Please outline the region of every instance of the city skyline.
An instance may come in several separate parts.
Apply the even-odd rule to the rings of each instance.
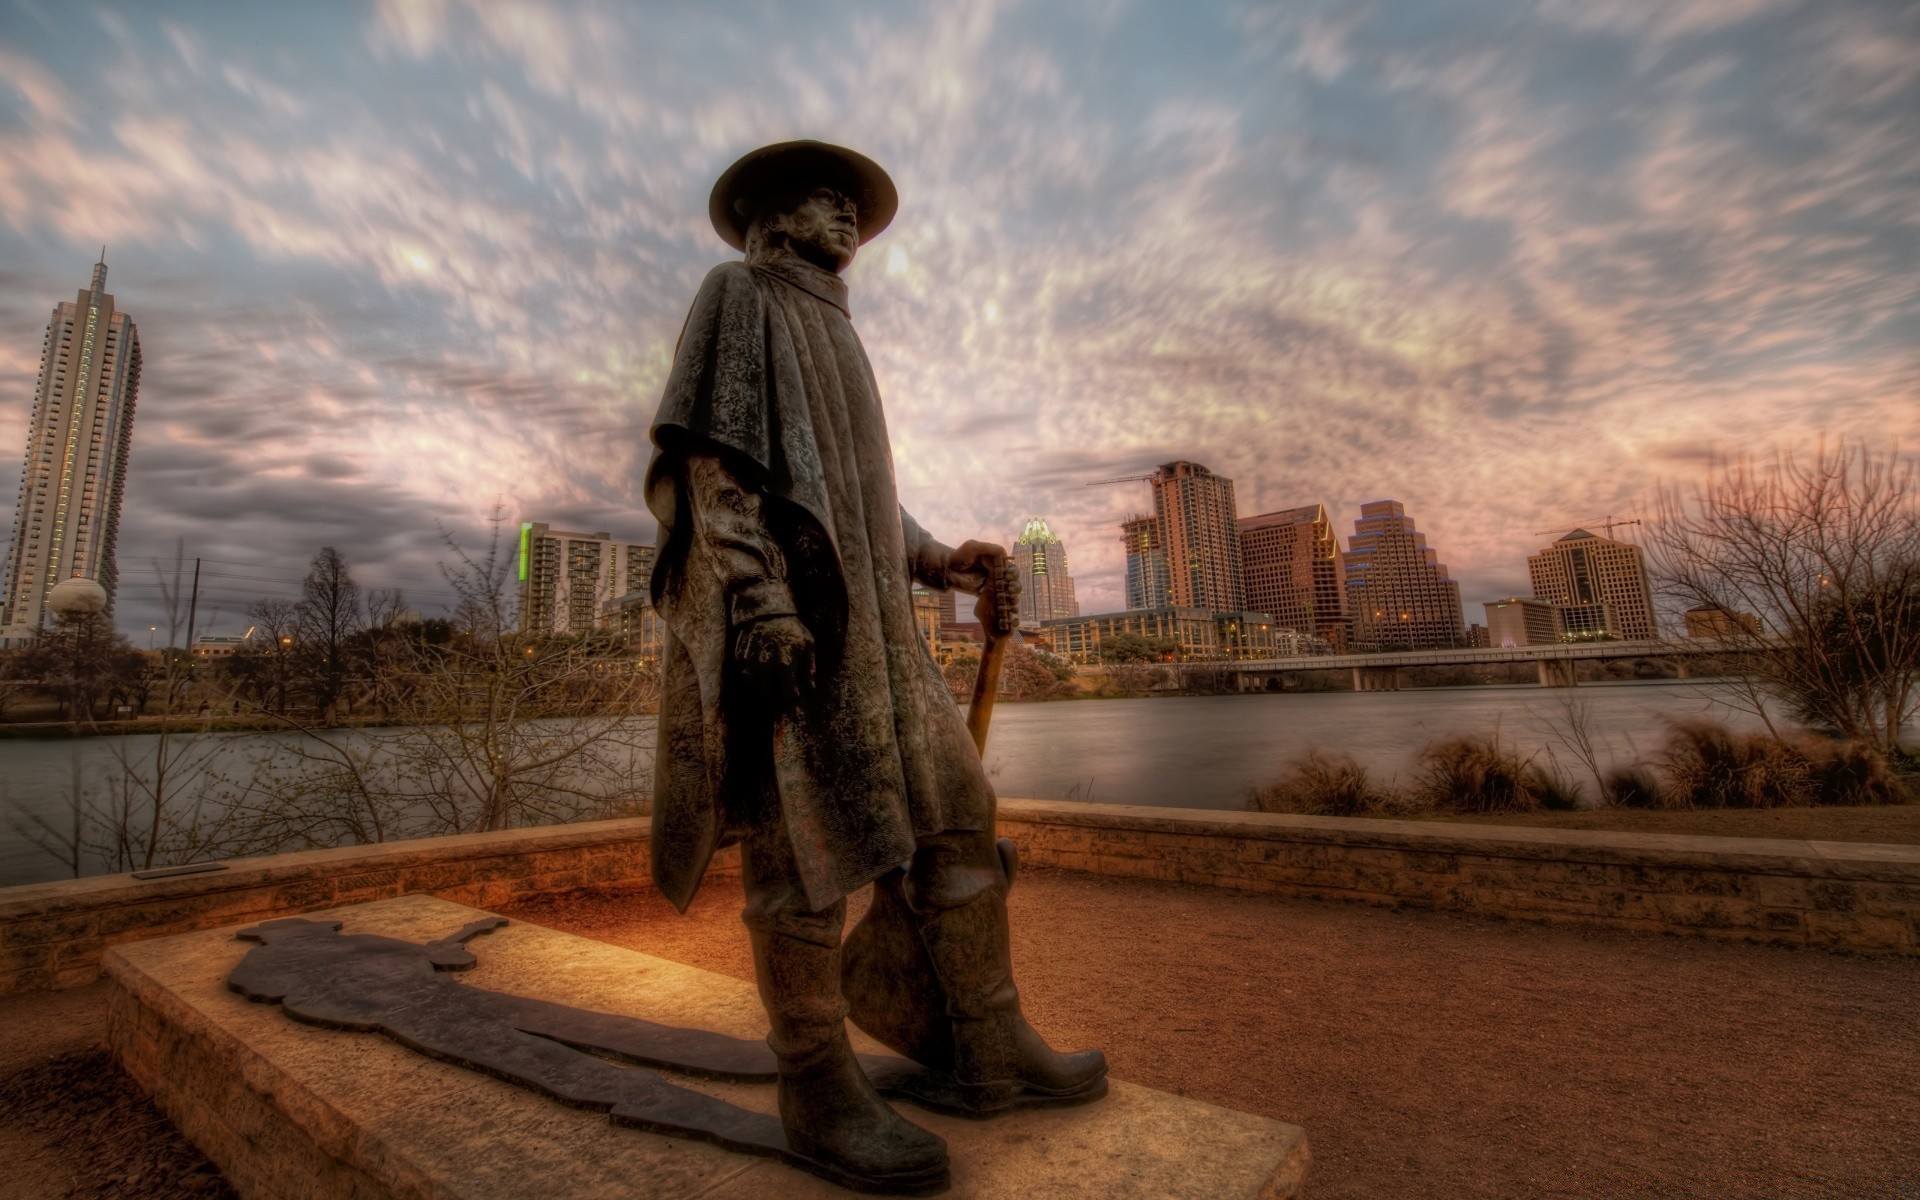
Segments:
[[[1632,511],[1655,482],[1691,478],[1714,454],[1839,434],[1914,441],[1920,289],[1902,201],[1910,196],[1920,19],[1875,4],[1461,5],[1440,16],[1411,3],[1191,13],[1168,6],[854,6],[826,20],[721,6],[633,20],[615,12],[400,2],[215,16],[188,6],[0,5],[0,449],[25,443],[46,308],[107,241],[122,306],[139,314],[147,366],[120,550],[123,629],[156,617],[148,560],[186,554],[295,583],[317,546],[338,545],[367,586],[403,586],[423,611],[436,604],[439,522],[473,545],[492,506],[650,540],[637,487],[666,356],[698,277],[724,255],[702,215],[713,173],[744,147],[789,135],[826,136],[870,151],[902,184],[901,217],[850,271],[854,313],[880,376],[905,504],[942,540],[1008,535],[1037,511],[1072,545],[1083,612],[1124,607],[1124,553],[1109,532],[1144,496],[1082,483],[1188,457],[1236,479],[1245,513],[1319,501],[1340,514],[1387,494],[1416,511],[1470,598],[1525,594],[1527,531]],[[237,579],[215,606],[235,613],[253,589]],[[20,483],[0,454],[0,499]]]

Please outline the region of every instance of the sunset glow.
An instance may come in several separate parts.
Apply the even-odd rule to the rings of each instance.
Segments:
[[[1913,443],[1920,429],[1920,16],[1893,4],[1549,0],[1533,4],[861,4],[820,13],[767,3],[638,8],[398,0],[215,13],[191,6],[9,3],[0,20],[0,447],[22,443],[48,308],[81,287],[103,241],[119,305],[138,322],[146,361],[121,540],[123,628],[149,624],[151,560],[175,547],[295,582],[316,546],[336,544],[368,585],[404,584],[427,610],[444,600],[437,523],[471,541],[502,504],[504,554],[523,519],[651,537],[639,490],[648,427],[684,312],[704,271],[730,254],[706,223],[706,193],[721,166],[765,141],[818,136],[870,153],[899,183],[900,215],[850,269],[853,314],[884,390],[904,504],[937,536],[1007,541],[1038,515],[1069,545],[1083,612],[1123,607],[1121,521],[1143,489],[1081,485],[1186,457],[1235,479],[1243,515],[1325,502],[1343,539],[1364,500],[1402,501],[1461,583],[1466,604],[1523,592],[1537,531],[1638,511],[1645,491],[1728,453],[1843,434]],[[0,496],[11,505],[19,463],[0,455]],[[220,599],[239,624],[247,590]]]

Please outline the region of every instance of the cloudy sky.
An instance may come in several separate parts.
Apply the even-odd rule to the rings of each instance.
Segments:
[[[855,314],[887,400],[903,500],[939,537],[1011,537],[1028,515],[1046,516],[1067,540],[1087,611],[1121,606],[1120,517],[1145,502],[1145,485],[1082,486],[1188,456],[1236,479],[1242,514],[1325,501],[1347,532],[1363,500],[1403,500],[1476,603],[1522,588],[1536,531],[1637,509],[1649,486],[1698,474],[1715,455],[1842,435],[1920,442],[1920,5],[1881,0],[1289,0],[1250,4],[1086,0],[910,4],[407,2],[179,5],[0,0],[0,497],[11,503],[44,324],[107,243],[111,290],[139,324],[146,360],[122,538],[124,629],[149,623],[154,558],[202,555],[223,633],[255,594],[290,594],[315,547],[339,546],[368,585],[402,584],[423,610],[436,607],[439,527],[483,540],[488,512],[650,539],[639,488],[650,418],[685,308],[705,270],[729,253],[705,222],[705,195],[721,166],[761,143],[805,135],[857,146],[890,169],[904,198],[898,219],[849,270]]]

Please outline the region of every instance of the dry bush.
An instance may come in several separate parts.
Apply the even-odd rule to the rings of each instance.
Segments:
[[[1699,809],[1764,808],[1795,805],[1803,794],[1804,775],[1780,739],[1736,733],[1712,721],[1687,721],[1673,723],[1666,743],[1655,759],[1674,807]]]
[[[1555,768],[1545,768],[1535,765],[1531,769],[1531,785],[1541,808],[1550,811],[1573,811],[1581,808],[1584,797],[1583,789],[1578,783]]]
[[[1248,807],[1258,812],[1340,816],[1365,816],[1399,812],[1406,808],[1405,799],[1391,789],[1375,788],[1367,771],[1350,756],[1310,750],[1292,760],[1278,780],[1253,790]]]
[[[1833,740],[1816,736],[1777,737],[1763,733],[1738,733],[1710,721],[1675,722],[1656,761],[1664,782],[1670,808],[1754,808],[1902,804],[1912,799],[1879,750],[1862,742]]]
[[[1914,794],[1892,768],[1886,756],[1867,744],[1809,737],[1795,743],[1807,760],[1808,782],[1817,805],[1901,805],[1915,802]]]
[[[1664,809],[1674,807],[1660,780],[1650,768],[1641,764],[1611,770],[1604,777],[1603,796],[1605,803],[1621,807],[1643,809]]]
[[[1420,753],[1420,771],[1415,788],[1416,794],[1427,806],[1441,811],[1467,814],[1530,812],[1542,808],[1543,791],[1563,792],[1568,785],[1547,782],[1550,777],[1530,760],[1506,749],[1496,736],[1457,736],[1430,745]]]

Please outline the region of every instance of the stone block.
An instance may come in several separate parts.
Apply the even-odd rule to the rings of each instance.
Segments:
[[[109,950],[109,1042],[128,1071],[221,1169],[244,1200],[492,1200],[528,1196],[817,1200],[849,1194],[779,1163],[612,1125],[603,1114],[576,1110],[483,1075],[418,1055],[384,1038],[301,1026],[274,1006],[249,1003],[225,989],[225,977],[249,947],[223,929],[125,945]],[[955,1163],[952,1197],[1097,1196],[1116,1199],[1280,1200],[1298,1195],[1308,1160],[1305,1136],[1297,1127],[1116,1081],[1108,1099],[1091,1105],[970,1122],[904,1110],[948,1140]],[[474,943],[481,963],[463,982],[604,1011],[618,1011],[750,1037],[765,1036],[765,1020],[751,984],[519,922]],[[430,896],[409,896],[317,913],[349,927],[425,942],[483,914]],[[701,1083],[677,1079],[741,1104],[772,1111],[773,1088]]]
[[[54,914],[0,924],[0,947],[22,947],[60,943],[93,933],[96,928],[97,914],[91,910],[76,913]]]

